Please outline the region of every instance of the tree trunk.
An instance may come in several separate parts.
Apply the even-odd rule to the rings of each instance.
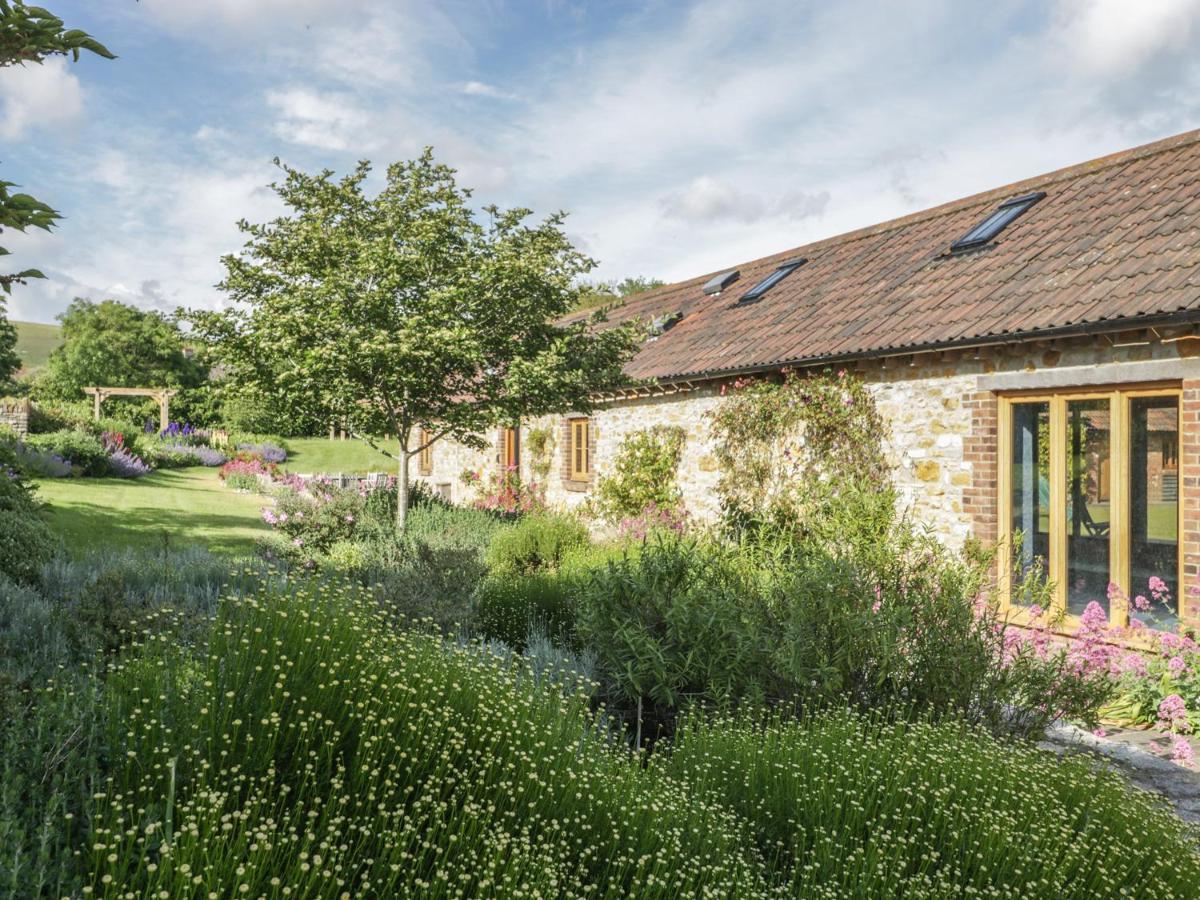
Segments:
[[[406,527],[409,492],[409,466],[410,456],[405,446],[401,442],[398,457],[397,504],[395,527],[397,535],[403,534]]]

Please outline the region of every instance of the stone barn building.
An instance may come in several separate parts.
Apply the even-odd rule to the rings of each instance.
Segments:
[[[959,546],[968,535],[1000,544],[1003,564],[1011,533],[1022,532],[1022,564],[1040,557],[1058,589],[1057,605],[1072,617],[1116,582],[1128,596],[1145,593],[1151,575],[1166,580],[1173,607],[1146,624],[1200,623],[1200,130],[1034,178],[634,296],[609,316],[616,321],[637,318],[656,327],[627,369],[633,388],[608,397],[590,417],[571,414],[499,430],[484,454],[442,441],[421,456],[416,475],[456,502],[472,499],[461,473],[515,466],[525,480],[540,480],[551,503],[570,507],[584,500],[627,434],[661,422],[687,428],[679,476],[687,507],[695,517],[717,513],[713,489],[718,476],[705,414],[721,401],[721,387],[739,376],[775,373],[782,368],[847,367],[868,382],[891,431],[889,452],[903,500],[949,544]],[[1118,600],[1110,611],[1117,624],[1129,614]]]

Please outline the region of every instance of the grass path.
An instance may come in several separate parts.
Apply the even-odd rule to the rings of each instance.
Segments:
[[[160,548],[166,543],[174,549],[198,544],[218,553],[245,555],[252,553],[255,538],[270,532],[260,516],[264,498],[227,489],[218,478],[216,469],[198,467],[158,471],[140,479],[59,479],[38,481],[38,496],[50,505],[49,516],[53,528],[65,539],[70,552],[101,549]]]
[[[396,463],[361,441],[352,439],[331,441],[327,438],[290,438],[286,440],[289,456],[283,467],[286,471],[301,474],[347,474],[371,472],[394,472]],[[388,446],[388,442],[381,442],[381,446]]]

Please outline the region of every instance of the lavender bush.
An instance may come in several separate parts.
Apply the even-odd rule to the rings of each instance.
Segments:
[[[251,454],[260,458],[267,463],[281,464],[286,461],[287,452],[281,447],[267,440],[259,444],[249,443],[239,443],[236,448],[239,452]]]
[[[72,476],[72,464],[56,453],[40,451],[22,444],[17,444],[15,449],[22,471],[30,477],[51,478],[60,478]]]
[[[149,474],[152,470],[150,466],[138,457],[133,454],[125,447],[121,446],[111,450],[109,457],[109,474],[115,477],[126,478],[138,478]]]
[[[188,457],[193,465],[199,465],[209,467],[219,467],[229,460],[226,454],[218,449],[206,446],[190,445],[179,443],[165,443],[160,445],[158,449],[162,452]]]

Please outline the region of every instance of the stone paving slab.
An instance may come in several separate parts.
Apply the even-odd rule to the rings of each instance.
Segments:
[[[1048,729],[1045,739],[1040,745],[1055,752],[1087,752],[1102,758],[1127,777],[1135,786],[1162,795],[1184,821],[1200,823],[1200,774],[1154,752],[1154,746],[1169,747],[1170,737],[1150,730],[1124,729],[1110,729],[1102,737],[1061,721]],[[1193,746],[1198,742],[1192,737]]]

